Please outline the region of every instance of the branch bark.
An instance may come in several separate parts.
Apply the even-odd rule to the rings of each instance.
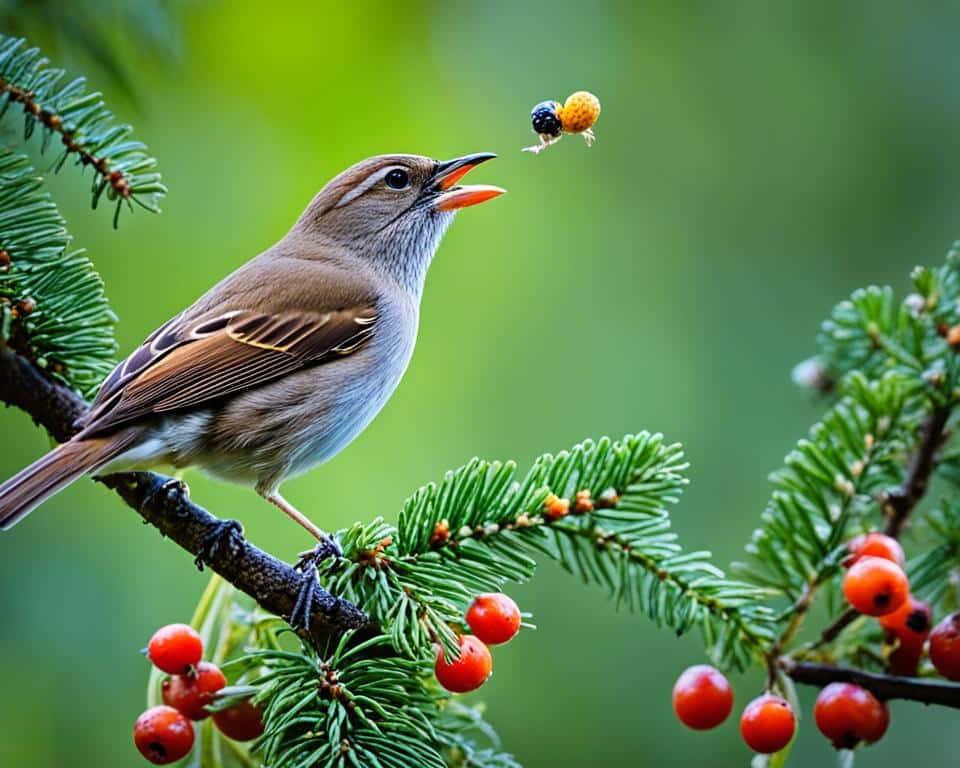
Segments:
[[[309,633],[314,640],[348,629],[363,626],[367,620],[365,614],[350,603],[333,596],[316,586],[312,593],[304,591],[305,579],[316,578],[309,568],[305,574],[244,540],[238,524],[234,529],[227,528],[228,521],[221,520],[190,500],[184,484],[147,471],[103,476],[99,481],[113,490],[148,523],[201,561],[237,588],[252,597],[267,611],[289,619],[299,598],[306,594],[311,602],[305,612]],[[48,379],[31,363],[7,347],[0,347],[0,400],[24,410],[59,442],[69,439],[77,430],[75,424],[89,406],[76,393]]]
[[[927,679],[902,677],[871,673],[848,667],[806,662],[798,662],[784,658],[781,662],[781,667],[787,675],[797,683],[822,687],[833,682],[847,682],[855,684],[870,691],[882,700],[898,699],[908,700],[960,709],[960,685]]]

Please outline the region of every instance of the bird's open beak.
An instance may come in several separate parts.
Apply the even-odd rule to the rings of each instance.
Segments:
[[[457,185],[458,181],[476,166],[497,156],[491,153],[477,153],[441,163],[434,174],[433,185],[438,195],[433,200],[434,207],[440,211],[452,211],[480,203],[503,194],[505,190],[496,186],[484,185]]]

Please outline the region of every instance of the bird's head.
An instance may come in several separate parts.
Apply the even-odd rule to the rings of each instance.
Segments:
[[[349,168],[330,181],[317,195],[300,218],[295,229],[317,233],[343,246],[351,253],[387,270],[407,286],[419,291],[431,260],[442,236],[457,210],[486,201],[503,193],[502,188],[486,185],[459,185],[461,178],[479,164],[496,156],[491,153],[476,153],[445,162],[417,155],[383,155],[367,159]]]

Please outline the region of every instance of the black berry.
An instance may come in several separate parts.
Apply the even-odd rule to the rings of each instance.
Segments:
[[[536,105],[531,112],[531,117],[532,127],[535,133],[556,137],[560,135],[562,130],[561,122],[557,112],[560,105],[556,102],[552,101],[545,101]]]

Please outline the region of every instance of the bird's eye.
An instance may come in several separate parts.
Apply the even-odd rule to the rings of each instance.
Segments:
[[[395,190],[404,190],[409,184],[409,174],[403,169],[396,168],[391,170],[386,174],[385,181],[386,185]]]

